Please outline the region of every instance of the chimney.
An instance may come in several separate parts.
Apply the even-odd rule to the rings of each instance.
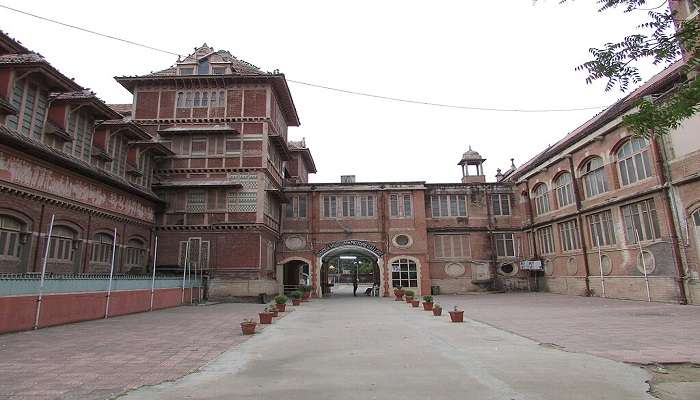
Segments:
[[[341,183],[355,183],[355,175],[341,175]]]

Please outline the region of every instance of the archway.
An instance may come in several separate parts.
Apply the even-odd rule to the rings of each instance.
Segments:
[[[352,283],[355,278],[364,283],[362,291],[358,291],[358,295],[364,295],[364,291],[368,288],[372,288],[372,295],[388,296],[388,292],[383,252],[368,242],[355,240],[346,240],[329,243],[317,253],[318,257],[314,273],[316,294],[320,297],[329,296],[336,284],[352,287]],[[348,292],[352,297],[352,290]]]
[[[281,292],[288,293],[297,290],[302,286],[307,286],[311,285],[311,272],[309,263],[305,260],[301,259],[291,259],[280,264],[281,268],[278,272],[278,277],[281,276],[281,280],[277,280],[281,285]]]

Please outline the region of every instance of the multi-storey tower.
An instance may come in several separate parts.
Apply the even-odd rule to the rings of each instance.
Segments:
[[[132,115],[135,122],[154,137],[167,144],[174,154],[158,159],[153,189],[165,203],[157,216],[157,233],[162,245],[158,252],[158,266],[184,265],[187,258],[192,269],[209,271],[211,297],[255,296],[260,293],[274,293],[277,289],[274,283],[274,249],[279,232],[283,182],[285,178],[284,163],[293,155],[303,158],[304,152],[296,146],[291,152],[287,142],[287,127],[299,125],[299,120],[284,74],[265,72],[223,50],[216,51],[205,44],[168,69],[142,76],[122,76],[115,79],[133,94]],[[306,180],[306,172],[296,163],[298,167],[294,177]]]

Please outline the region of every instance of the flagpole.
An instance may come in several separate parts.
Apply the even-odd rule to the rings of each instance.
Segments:
[[[154,295],[154,287],[155,283],[156,267],[157,250],[158,246],[158,238],[159,237],[155,236],[155,240],[153,256],[152,275],[151,293],[150,300],[150,304],[149,311],[153,311]]]
[[[109,280],[107,295],[106,301],[105,314],[104,318],[108,318],[109,307],[110,303],[112,286],[113,275],[115,259],[116,248],[117,234],[117,229],[115,226],[114,230],[111,262]]]
[[[47,264],[48,255],[49,249],[55,217],[55,214],[52,214],[48,232],[47,241],[45,248],[45,252],[42,267],[39,291],[35,316],[34,329],[38,329],[41,307],[43,299],[43,292],[45,280],[45,275]]]

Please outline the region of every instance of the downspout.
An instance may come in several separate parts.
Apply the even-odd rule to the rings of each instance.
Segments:
[[[532,250],[533,258],[538,259],[539,257],[537,247],[537,242],[535,236],[534,231],[532,227],[534,222],[534,216],[530,193],[529,183],[526,179],[524,182],[525,186],[525,192],[527,200],[527,207],[529,223],[529,229],[531,241]],[[538,273],[539,272],[535,271],[535,291],[539,291],[539,284]]]
[[[42,203],[37,234],[37,240],[35,249],[34,262],[34,266],[31,270],[31,272],[39,272],[38,265],[40,260],[39,253],[41,246],[41,239],[45,209],[45,205]],[[27,272],[29,272],[29,268],[27,268]]]
[[[675,207],[674,198],[672,191],[671,174],[666,155],[662,153],[655,133],[652,131],[650,134],[653,152],[656,159],[657,168],[659,172],[659,184],[663,187],[666,198],[664,204],[667,223],[670,229],[673,253],[677,272],[677,281],[679,289],[679,304],[688,304],[687,289],[687,269],[681,255],[681,251],[678,233],[679,229],[677,221],[679,221],[679,216]]]
[[[386,196],[386,192],[383,187],[380,193],[378,212],[380,212],[380,217],[382,240],[385,245],[385,253],[386,259],[383,266],[384,270],[385,279],[384,288],[382,288],[384,291],[383,296],[388,298],[389,292],[392,286],[391,280],[391,276],[388,263],[389,257],[389,245],[387,231],[387,226],[388,222],[386,217],[387,209]]]
[[[492,193],[487,185],[485,188],[485,198],[487,213],[487,232],[489,239],[491,250],[491,260],[493,268],[493,274],[494,278],[492,288],[495,289],[497,272],[497,261],[498,263],[496,245],[493,232],[494,228],[492,208],[491,204],[492,198],[491,199]]]
[[[586,296],[591,296],[590,281],[590,268],[588,260],[588,256],[586,243],[584,239],[583,219],[581,213],[581,198],[578,183],[578,179],[576,179],[576,171],[574,168],[573,157],[569,154],[565,156],[568,158],[571,176],[572,176],[572,184],[574,191],[574,195],[576,208],[577,222],[579,234],[579,238],[584,257],[585,278],[586,292]]]

